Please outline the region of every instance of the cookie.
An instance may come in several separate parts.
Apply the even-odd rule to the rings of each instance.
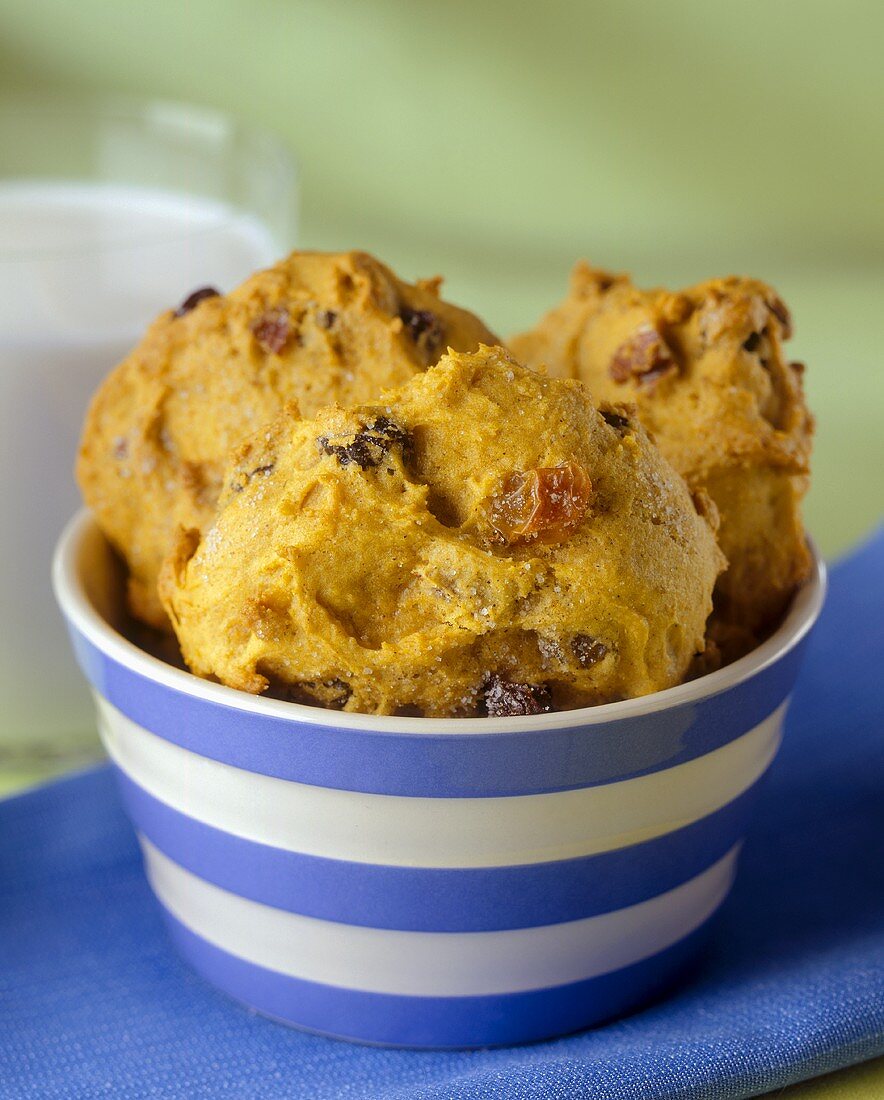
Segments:
[[[719,542],[730,564],[716,587],[713,633],[727,660],[752,647],[777,622],[811,567],[799,506],[808,486],[813,423],[803,396],[801,364],[788,362],[783,347],[792,330],[788,311],[771,287],[754,279],[734,277],[710,280],[680,292],[638,290],[628,278],[577,264],[568,296],[530,331],[509,341],[515,356],[558,377],[580,378],[597,398],[630,402],[661,451],[694,488],[708,493],[720,513]]]
[[[217,516],[205,532],[184,529],[163,570],[159,589],[187,663],[194,672],[242,690],[351,711],[448,716],[529,714],[646,694],[679,683],[703,642],[715,579],[724,565],[713,531],[714,508],[698,508],[687,487],[653,445],[628,408],[594,405],[582,383],[544,377],[517,364],[500,348],[484,347],[472,354],[446,353],[437,364],[373,404],[323,410],[311,419],[289,410],[237,448],[226,471]]]
[[[298,252],[224,296],[204,287],[156,320],[141,343],[101,386],[88,411],[77,466],[79,485],[101,528],[126,561],[129,571],[129,604],[137,618],[159,627],[166,622],[156,591],[157,573],[178,525],[200,529],[211,520],[221,486],[224,463],[231,447],[277,414],[286,403],[296,401],[307,415],[334,401],[345,404],[370,400],[385,388],[398,385],[435,362],[448,346],[467,351],[496,339],[474,315],[441,300],[438,278],[407,285],[373,257],[357,252],[334,254]]]

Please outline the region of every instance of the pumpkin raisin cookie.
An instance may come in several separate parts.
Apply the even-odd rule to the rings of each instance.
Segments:
[[[634,402],[638,416],[665,456],[695,489],[706,490],[720,512],[719,542],[730,565],[717,584],[712,634],[728,660],[750,649],[781,616],[795,589],[809,575],[810,559],[800,516],[800,502],[807,488],[813,422],[804,402],[800,364],[786,361],[782,343],[792,334],[788,311],[772,289],[760,281],[736,277],[710,280],[681,292],[638,290],[627,277],[580,265],[573,271],[569,296],[532,330],[510,341],[515,354],[530,366],[545,366],[552,375],[581,379],[596,398]]]
[[[604,405],[598,410],[579,382],[548,379],[518,365],[500,348],[484,347],[472,354],[448,353],[439,363],[372,405],[324,409],[312,420],[290,410],[235,449],[215,520],[204,533],[184,530],[162,573],[159,589],[190,669],[238,689],[353,711],[448,716],[526,714],[647,694],[679,682],[703,644],[714,582],[724,563],[714,537],[711,509],[698,510],[683,480],[666,463],[627,408]]]
[[[467,351],[496,339],[474,315],[440,300],[438,278],[407,285],[373,257],[359,252],[332,254],[297,252],[269,270],[258,273],[233,292],[223,296],[208,288],[193,293],[178,309],[161,314],[129,357],[109,376],[93,400],[86,419],[77,468],[79,484],[102,529],[125,559],[129,569],[129,603],[134,615],[150,624],[163,627],[165,618],[156,593],[157,573],[178,525],[201,529],[211,518],[221,486],[223,463],[231,447],[277,414],[287,402],[297,401],[307,415],[330,402],[354,403],[372,399],[386,387],[398,385],[435,362],[448,346]]]

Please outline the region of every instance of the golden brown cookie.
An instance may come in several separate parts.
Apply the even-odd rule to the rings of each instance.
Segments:
[[[330,402],[352,403],[370,400],[386,387],[398,385],[436,361],[448,346],[465,351],[496,339],[474,315],[440,300],[438,278],[407,285],[373,257],[357,252],[338,254],[296,252],[270,270],[259,272],[227,296],[198,291],[177,310],[160,315],[133,353],[110,375],[93,400],[86,419],[77,468],[79,484],[102,529],[125,558],[130,571],[129,598],[133,614],[154,626],[166,622],[156,594],[157,573],[178,525],[202,528],[212,516],[229,448],[277,414],[286,402],[297,401],[307,415]]]
[[[807,487],[813,422],[804,401],[800,364],[787,362],[782,345],[792,332],[789,314],[774,290],[757,280],[734,277],[712,280],[680,292],[638,290],[628,278],[578,264],[572,275],[570,294],[531,331],[510,341],[515,355],[530,366],[547,368],[553,375],[581,379],[596,398],[634,402],[640,419],[666,457],[694,488],[705,489],[720,511],[720,544],[730,564],[717,585],[714,634],[727,659],[746,651],[781,615],[796,587],[807,577],[810,563],[799,507]]]
[[[472,354],[452,354],[371,406],[326,409],[310,420],[290,412],[240,446],[227,470],[218,515],[204,535],[186,531],[164,568],[160,591],[190,669],[237,688],[356,711],[441,716],[530,713],[645,694],[678,683],[703,643],[713,584],[723,564],[709,515],[699,513],[684,482],[664,460],[626,408],[605,405],[598,411],[581,383],[545,378],[516,364],[501,348],[483,348]]]

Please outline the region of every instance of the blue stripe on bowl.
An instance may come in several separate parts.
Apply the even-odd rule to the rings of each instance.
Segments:
[[[750,679],[707,699],[590,725],[508,733],[504,718],[499,733],[421,734],[376,731],[302,722],[220,704],[152,681],[109,658],[72,627],[74,646],[84,673],[99,693],[137,724],[188,750],[245,770],[314,785],[368,793],[441,798],[508,796],[570,790],[650,774],[701,756],[744,734],[770,715],[789,695],[803,654],[804,641]]]
[[[725,855],[744,834],[763,778],[717,812],[675,831],[635,845],[582,858],[514,866],[448,869],[386,866],[329,859],[273,847],[235,836],[186,816],[153,797],[117,767],[124,803],[138,830],[170,859],[199,877],[240,896],[284,910],[331,921],[389,929],[446,932],[487,931],[562,923],[620,909],[650,899],[696,876]]]
[[[162,909],[172,938],[183,957],[205,978],[231,996],[280,1021],[327,1035],[374,1044],[431,1048],[455,1048],[499,1045],[540,1040],[588,1027],[631,1010],[663,992],[681,974],[702,945],[714,915],[686,937],[657,954],[620,970],[568,985],[520,993],[469,997],[420,997],[370,993],[306,981],[255,965],[212,945]]]

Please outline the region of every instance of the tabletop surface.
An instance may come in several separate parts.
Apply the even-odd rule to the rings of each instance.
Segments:
[[[686,981],[666,997],[604,1027],[534,1045],[477,1052],[418,1052],[382,1050],[326,1040],[265,1022],[233,1006],[190,972],[172,951],[142,872],[135,839],[125,823],[110,771],[103,768],[0,804],[0,1032],[11,1037],[4,1078],[13,1095],[189,1098],[197,1080],[207,1095],[236,1094],[248,1081],[249,1095],[274,1100],[292,1094],[291,1080],[301,1081],[305,1096],[439,1100],[573,1099],[592,1094],[612,1100],[636,1100],[654,1080],[660,1100],[732,1100],[884,1053],[884,855],[880,792],[884,778],[879,671],[866,656],[884,645],[884,528],[876,538],[832,571],[830,596],[813,636],[787,718],[784,742],[766,784],[742,854],[740,873],[703,956]],[[876,1081],[868,1069],[852,1081]]]

